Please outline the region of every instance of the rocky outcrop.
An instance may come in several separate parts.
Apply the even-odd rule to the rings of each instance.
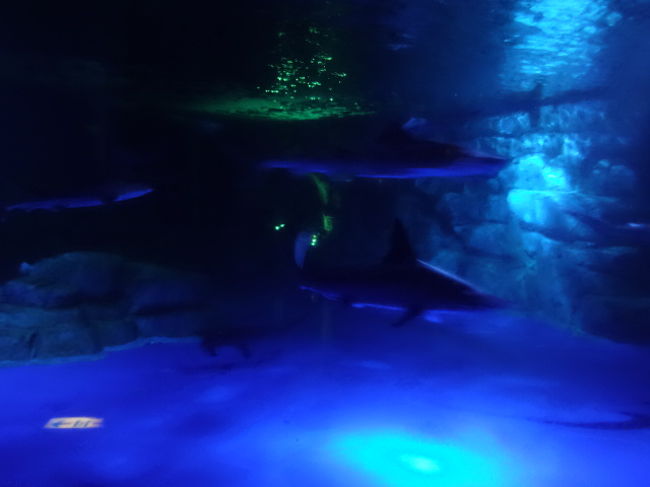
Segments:
[[[5,283],[0,289],[0,360],[11,361],[90,355],[99,353],[106,347],[124,345],[142,337],[181,337],[195,335],[210,324],[213,314],[209,307],[216,291],[205,277],[152,265],[128,261],[116,255],[94,252],[71,252],[34,263],[21,265],[19,276]]]
[[[420,180],[415,187],[437,212],[428,216],[411,203],[414,198],[406,195],[399,212],[413,234],[424,258],[433,264],[466,278],[485,290],[512,301],[532,315],[619,340],[650,341],[650,324],[638,317],[648,315],[648,300],[633,297],[650,295],[650,281],[638,263],[648,250],[646,241],[607,223],[607,214],[632,214],[638,183],[635,173],[623,159],[602,159],[600,154],[624,147],[626,140],[615,134],[606,115],[607,106],[597,101],[584,101],[580,103],[543,107],[536,123],[532,123],[527,112],[475,120],[466,130],[476,137],[478,148],[512,158],[510,163],[495,179],[467,181]]]

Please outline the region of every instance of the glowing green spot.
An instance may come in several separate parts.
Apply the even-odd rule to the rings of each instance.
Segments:
[[[319,239],[318,234],[312,234],[310,242],[310,245],[313,247],[317,246],[319,242]]]
[[[323,224],[323,229],[326,233],[330,233],[333,229],[333,218],[331,215],[327,215],[323,214],[322,216]]]
[[[274,226],[275,231],[279,231],[284,228],[285,228],[286,224],[284,223],[279,224]]]
[[[374,112],[366,108],[357,100],[341,94],[342,81],[349,76],[339,69],[334,72],[331,68],[337,66],[334,57],[328,52],[325,43],[332,35],[324,28],[309,25],[303,33],[305,37],[301,39],[294,39],[292,34],[286,31],[277,32],[278,42],[277,50],[281,53],[278,61],[267,66],[274,71],[275,77],[272,86],[258,86],[256,91],[260,96],[254,97],[238,95],[210,100],[199,100],[186,108],[204,113],[278,120],[312,120],[324,118],[337,118],[370,114]]]
[[[316,187],[321,201],[324,206],[328,205],[329,200],[330,188],[328,181],[318,174],[312,173],[310,176]]]

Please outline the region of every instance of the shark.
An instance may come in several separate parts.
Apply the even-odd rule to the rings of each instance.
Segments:
[[[307,318],[307,314],[294,317],[288,321],[278,325],[264,324],[249,325],[249,324],[234,323],[226,325],[222,324],[205,327],[197,334],[200,340],[201,349],[208,355],[214,357],[218,356],[221,349],[225,347],[231,347],[237,349],[243,359],[249,359],[253,357],[253,351],[250,344],[255,344],[263,341],[286,337],[290,333],[294,331]]]
[[[468,282],[448,272],[417,259],[404,226],[398,218],[393,225],[390,248],[380,264],[361,268],[315,269],[305,265],[307,250],[310,245],[310,233],[299,233],[294,246],[294,256],[297,264],[301,270],[300,288],[320,295],[327,299],[338,301],[360,308],[366,307],[379,308],[401,311],[403,315],[392,325],[399,327],[420,316],[437,322],[443,313],[461,313],[501,309],[508,306],[505,301],[482,292]]]
[[[133,184],[119,183],[117,184],[105,185],[80,195],[30,200],[4,206],[4,212],[29,212],[41,210],[44,211],[57,211],[66,209],[83,208],[103,206],[110,204],[117,203],[142,197],[155,191],[152,187],[142,184]]]
[[[551,420],[542,420],[543,423],[569,427],[590,429],[609,430],[629,430],[650,429],[650,414],[622,412],[623,419],[616,421],[575,422]]]
[[[568,214],[594,231],[597,235],[598,241],[601,245],[618,246],[645,247],[650,246],[650,223],[644,222],[636,222],[616,223],[581,212],[568,210]]]
[[[334,179],[374,178],[379,179],[408,179],[432,177],[451,178],[472,176],[495,177],[506,164],[508,159],[466,148],[459,145],[422,139],[415,137],[401,126],[391,126],[384,131],[381,136],[371,142],[355,148],[338,148],[320,153],[274,158],[262,161],[260,167],[264,169],[284,169],[296,175],[322,174]]]

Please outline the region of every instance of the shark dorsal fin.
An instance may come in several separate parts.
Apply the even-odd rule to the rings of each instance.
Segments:
[[[416,256],[413,250],[406,230],[402,222],[398,219],[396,219],[392,231],[390,248],[383,261],[383,264],[388,265],[407,265],[415,263],[417,260]]]

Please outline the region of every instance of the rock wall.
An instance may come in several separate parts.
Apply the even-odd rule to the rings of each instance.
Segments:
[[[644,268],[650,253],[650,225],[633,225],[636,215],[646,213],[641,206],[643,183],[636,172],[633,147],[638,135],[633,122],[646,116],[642,94],[633,110],[623,86],[646,86],[621,69],[619,58],[626,56],[626,64],[634,66],[646,58],[640,53],[646,46],[643,36],[635,37],[635,46],[623,53],[615,49],[639,21],[623,18],[621,3],[607,0],[514,0],[509,7],[511,19],[502,27],[508,35],[503,47],[498,89],[477,106],[475,118],[456,128],[456,133],[475,143],[478,148],[511,158],[509,166],[494,180],[465,182],[422,180],[416,183],[417,196],[405,194],[399,212],[409,221],[421,253],[431,262],[467,278],[498,295],[516,301],[524,311],[569,326],[615,339],[636,342],[650,342],[650,325],[647,319],[650,284]],[[423,213],[422,208],[427,205],[436,211]],[[476,79],[476,92],[483,85]]]
[[[0,360],[17,361],[98,354],[106,347],[126,344],[143,337],[181,337],[199,334],[214,324],[216,317],[212,299],[217,293],[213,285],[203,277],[146,264],[131,262],[115,255],[93,252],[71,252],[32,264],[22,264],[20,276],[5,283],[0,289]]]
[[[434,215],[425,216],[414,205],[412,196],[403,197],[400,212],[417,236],[417,246],[430,262],[464,277],[495,294],[515,301],[528,313],[563,324],[620,340],[644,342],[650,340],[650,326],[641,310],[647,310],[650,287],[641,266],[646,243],[642,229],[635,231],[624,223],[625,213],[631,213],[638,182],[634,171],[620,158],[601,158],[597,155],[625,145],[626,139],[616,135],[606,116],[606,107],[601,101],[542,107],[539,123],[532,124],[529,114],[524,112],[475,121],[468,131],[484,135],[477,138],[482,149],[511,156],[511,164],[493,180],[458,181],[420,180],[415,187],[436,210]]]

